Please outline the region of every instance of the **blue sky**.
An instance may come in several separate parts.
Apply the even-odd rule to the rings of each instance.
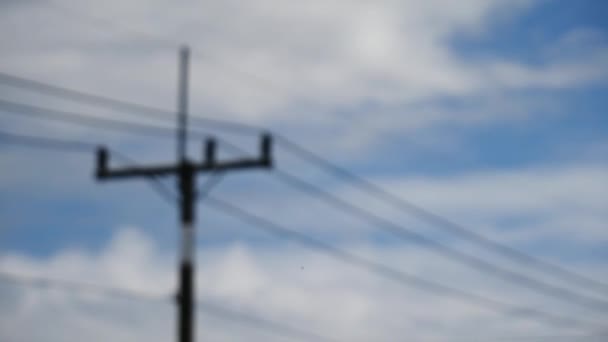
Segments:
[[[106,3],[66,1],[6,2],[0,16],[1,72],[161,108],[174,107],[177,46],[184,41],[193,47],[191,112],[270,128],[394,193],[492,239],[592,277],[608,281],[607,185],[608,27],[605,17],[608,7],[602,0],[560,1],[376,1],[284,3],[279,1],[210,3],[186,1],[177,6],[161,0],[149,3],[110,1]],[[144,291],[171,292],[177,241],[177,213],[143,181],[95,183],[93,154],[56,152],[0,143],[0,270],[77,279],[81,273],[98,282]],[[553,331],[513,319],[497,327],[498,317],[471,308],[406,292],[346,268],[288,242],[263,234],[202,204],[198,206],[201,274],[199,291],[209,298],[257,313],[306,325],[344,340],[392,340],[396,333],[423,341],[456,341],[445,336],[468,336],[479,323],[489,328],[481,336],[541,334]],[[402,242],[277,182],[268,171],[231,174],[213,191],[213,195],[335,245],[426,277],[493,296],[509,291],[508,300],[563,312],[585,313],[564,303],[539,298],[436,256],[414,244]],[[32,324],[57,309],[56,326],[67,327],[75,315],[83,314],[81,336],[95,337],[93,327],[106,324],[109,339],[161,338],[167,332],[139,336],[108,313],[125,313],[119,304],[90,304],[86,298],[55,297],[22,290],[9,307],[23,314],[12,319],[1,309],[0,339],[17,339],[12,326]],[[173,161],[174,141],[36,121],[9,114],[0,106],[2,131],[104,143],[142,162]],[[444,233],[357,190],[293,156],[279,145],[276,151],[277,166],[320,185],[340,197],[459,249],[499,263],[505,261]],[[113,118],[130,119],[127,115],[0,85],[0,99]],[[204,336],[218,340],[239,340],[246,336],[219,323]],[[141,330],[158,331],[154,324],[166,309],[153,308],[133,324]],[[215,134],[253,152],[258,137],[234,135],[217,129]],[[388,315],[432,322],[415,328],[382,318]],[[343,318],[326,316],[323,304],[349,308]],[[191,158],[200,158],[201,141],[191,141]],[[303,264],[317,269],[304,275],[292,272]],[[446,308],[441,315],[426,311],[431,304]],[[400,301],[413,303],[409,310],[392,308]],[[25,334],[20,341],[37,341],[39,337]],[[0,288],[1,302],[13,296]]]

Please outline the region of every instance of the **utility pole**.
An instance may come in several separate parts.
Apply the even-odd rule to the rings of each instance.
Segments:
[[[199,172],[225,172],[235,170],[258,168],[270,169],[272,165],[271,150],[271,137],[267,134],[262,135],[260,142],[260,149],[258,158],[249,158],[227,161],[216,161],[216,149],[217,145],[215,139],[208,139],[205,144],[205,160],[201,163],[196,163],[189,160],[187,154],[188,73],[189,55],[189,48],[181,47],[179,55],[179,68],[178,95],[177,162],[173,164],[163,164],[144,167],[136,166],[117,169],[109,169],[109,156],[106,148],[100,147],[97,152],[97,162],[96,179],[101,180],[135,178],[154,178],[174,175],[177,176],[177,188],[180,195],[181,251],[179,270],[179,281],[177,297],[178,311],[178,342],[193,342],[195,334],[194,323],[195,289],[195,227],[196,177]]]

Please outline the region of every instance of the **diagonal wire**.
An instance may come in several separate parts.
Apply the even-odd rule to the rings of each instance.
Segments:
[[[45,137],[30,135],[18,134],[0,131],[0,143],[14,144],[28,147],[66,152],[72,152],[93,154],[98,145],[92,143],[77,141],[62,139],[54,137]],[[148,178],[153,190],[162,198],[172,205],[176,205],[178,198],[175,193],[162,182],[162,180],[156,177]],[[111,149],[113,155],[123,162],[128,163],[134,163],[134,160],[123,153]]]
[[[85,153],[90,154],[95,148],[97,146],[91,143],[53,138],[49,138],[31,135],[18,134],[0,131],[0,143],[16,144],[29,147],[54,150],[59,150],[69,152]]]
[[[463,263],[480,271],[489,273],[521,286],[537,291],[544,295],[551,296],[560,300],[570,301],[582,306],[596,310],[607,311],[608,303],[593,297],[577,293],[561,287],[546,283],[520,273],[497,267],[496,265],[476,257],[442,245],[423,235],[410,231],[405,228],[372,213],[352,205],[324,191],[312,184],[303,181],[285,172],[279,171],[274,173],[285,183],[320,197],[334,206],[367,221],[404,239],[417,241],[441,255]],[[101,118],[85,116],[61,111],[50,111],[44,108],[8,102],[9,109],[31,114],[30,110],[35,110],[35,115],[46,117],[50,112],[51,117],[61,120],[69,119],[75,122],[88,125],[92,122],[96,124],[105,123],[106,127],[126,129],[131,130],[134,126],[147,133],[152,129],[153,134],[161,133],[173,135],[173,131],[163,127],[134,124],[127,124],[120,120],[109,120]],[[174,193],[166,188],[161,181],[155,178],[151,178],[150,183],[154,190],[169,201],[174,201],[176,197]],[[224,144],[233,149],[240,150],[239,148],[231,144]],[[4,102],[0,100],[0,107]],[[128,158],[127,161],[134,162]]]
[[[605,311],[607,304],[601,300],[577,293],[564,288],[543,282],[531,277],[495,265],[480,258],[459,251],[437,242],[423,235],[407,229],[371,212],[353,205],[323,190],[311,183],[306,182],[284,171],[278,170],[274,173],[283,183],[309,193],[314,196],[319,197],[333,206],[370,223],[375,226],[388,231],[405,240],[419,242],[425,247],[430,248],[435,252],[451,260],[460,262],[479,271],[497,276],[514,284],[536,291],[543,295],[554,297],[559,300],[573,302],[586,308]],[[178,196],[163,183],[161,179],[154,177],[148,179],[151,186],[162,198],[173,205],[179,201]],[[213,174],[202,189],[201,194],[203,199],[208,193],[221,179],[222,175]],[[127,157],[123,154],[117,153],[117,156],[127,163],[135,163],[133,159]],[[228,143],[229,147],[238,151],[240,148]],[[88,143],[84,147],[91,148]],[[46,138],[45,143],[50,141]]]
[[[4,100],[0,99],[0,114],[17,115],[35,119],[48,120],[62,124],[66,123],[73,124],[85,127],[110,130],[155,137],[170,138],[175,138],[175,129],[169,126],[129,121],[119,119],[88,115],[45,107],[35,106],[17,102]],[[200,139],[206,139],[210,137],[209,130],[198,128],[194,128],[189,130],[192,137]],[[223,146],[237,153],[246,153],[244,150],[237,146],[228,142],[224,142]]]
[[[0,272],[0,281],[37,287],[48,288],[60,287],[67,290],[91,292],[132,300],[143,300],[164,301],[166,298],[134,291],[91,284],[54,279],[25,277]],[[282,324],[217,305],[212,302],[199,300],[197,304],[199,308],[221,318],[225,318],[234,321],[240,321],[252,325],[262,326],[266,329],[281,335],[311,341],[336,341],[318,334]],[[52,138],[14,134],[0,131],[0,142],[6,142],[38,148],[48,148],[68,152],[72,151],[90,153],[94,151],[96,145],[92,144]],[[176,194],[158,177],[150,177],[148,183],[157,194],[171,206],[176,206],[179,200]],[[225,173],[213,173],[206,183],[205,182],[199,191],[199,198],[204,199],[214,187],[218,185],[224,177]],[[129,163],[136,163],[133,159],[114,150],[111,152],[124,162]]]
[[[465,292],[409,275],[389,267],[366,260],[336,249],[325,243],[297,232],[282,227],[260,217],[255,216],[224,202],[213,199],[207,196],[207,202],[230,214],[250,222],[255,222],[257,226],[276,235],[292,238],[307,245],[325,252],[336,258],[352,265],[361,267],[378,275],[395,280],[405,285],[412,286],[438,294],[450,295],[474,302],[484,307],[492,308],[508,315],[530,316],[543,319],[551,324],[560,325],[580,325],[584,322],[547,313],[531,308],[513,307],[501,302]],[[176,205],[176,197],[166,185],[155,178],[151,178],[151,184],[157,184],[154,188],[158,193],[172,205]],[[59,142],[65,142],[57,139],[44,138],[44,142],[54,141]],[[122,159],[132,163],[131,158],[121,155]],[[212,187],[211,179],[208,184]]]
[[[170,296],[153,294],[134,290],[69,280],[45,277],[36,277],[20,275],[10,272],[0,271],[0,282],[6,283],[16,286],[21,286],[40,289],[56,289],[69,292],[92,293],[106,297],[115,298],[126,300],[151,302],[160,303],[170,303],[174,301]],[[218,304],[210,300],[197,300],[197,309],[217,317],[231,321],[245,324],[283,336],[297,339],[305,341],[337,341],[317,333],[286,325],[240,311],[235,310]]]
[[[373,196],[393,206],[441,229],[457,235],[491,252],[495,253],[527,267],[577,285],[592,289],[608,296],[608,285],[589,277],[574,272],[559,265],[543,260],[504,244],[495,241],[439,215],[433,213],[413,203],[399,197],[385,190],[373,183],[351,172],[332,163],[313,152],[304,148],[286,137],[279,135],[275,135],[278,141],[286,148],[294,154],[322,168]],[[19,77],[4,73],[0,73],[0,83],[42,92],[48,95],[57,96],[76,101],[99,105],[123,111],[130,111],[147,115],[152,114],[156,117],[168,118],[169,111],[124,101],[77,91]],[[232,130],[242,133],[260,132],[261,128],[236,122],[200,117],[194,117],[195,121],[211,125],[216,128]]]
[[[559,265],[541,259],[486,237],[474,231],[401,198],[383,189],[379,186],[357,175],[326,160],[320,156],[306,149],[283,136],[277,136],[284,145],[294,153],[334,174],[367,192],[367,193],[392,205],[401,210],[409,213],[444,230],[449,231],[494,253],[499,254],[514,261],[543,273],[550,274],[563,280],[601,292],[606,296],[608,293],[608,284],[596,280],[590,277],[576,273]],[[127,27],[115,21],[88,14],[79,13],[54,3],[50,3],[57,9],[65,11],[75,15],[84,16],[105,27],[118,28],[124,32],[160,42],[164,44],[173,46],[176,41],[157,35]],[[220,66],[229,71],[243,75],[251,79],[267,89],[280,90],[284,88],[257,75],[237,69],[207,55],[200,55],[206,60]],[[255,130],[259,129],[249,126]]]
[[[34,118],[48,120],[63,122],[67,122],[87,127],[91,127],[115,130],[158,137],[175,137],[174,129],[165,126],[114,119],[97,116],[83,115],[77,113],[24,104],[0,99],[0,113],[7,114],[32,117]]]
[[[585,308],[602,312],[608,311],[608,303],[598,298],[592,297],[575,292],[565,288],[544,282],[515,271],[498,266],[479,257],[460,251],[392,221],[363,208],[352,204],[322,189],[318,186],[303,180],[283,170],[275,170],[274,174],[282,183],[307,193],[316,198],[320,198],[329,205],[364,221],[375,227],[388,232],[406,241],[415,242],[437,254],[451,261],[463,264],[480,272],[493,275],[513,284],[562,301],[573,303]]]
[[[303,330],[299,328],[288,326],[265,319],[240,312],[221,307],[209,302],[203,302],[202,307],[212,311],[214,315],[224,317],[231,320],[245,322],[255,326],[262,326],[268,330],[291,337],[295,337],[302,340],[309,341],[339,341],[336,339],[330,338],[308,331]]]
[[[43,137],[30,135],[18,134],[0,131],[0,143],[14,144],[28,147],[66,152],[72,152],[93,154],[98,145],[91,143],[47,137]],[[164,200],[175,206],[179,199],[175,193],[158,177],[152,177],[147,179],[149,180],[149,184],[156,193]],[[124,163],[135,163],[133,159],[120,152],[111,149],[112,154]]]
[[[197,200],[203,200],[207,198],[212,190],[219,185],[220,182],[225,178],[227,174],[222,172],[212,172],[207,180],[199,189],[197,193]]]
[[[526,277],[522,278],[520,275],[511,274],[508,278],[521,282],[523,284],[528,284],[528,287],[539,287],[547,293],[551,294],[555,297],[561,298],[562,297],[576,299],[587,307],[602,308],[603,310],[606,306],[595,299],[573,293],[567,290],[548,285]],[[119,101],[114,103],[112,99],[101,97],[88,97],[85,95],[82,97],[88,100],[98,100],[99,103],[109,105],[119,105],[124,107],[129,106],[145,110],[149,112],[153,110],[152,108],[146,108],[140,105],[133,105]],[[486,263],[482,262],[483,263],[476,262],[476,267],[492,271],[492,267]],[[42,86],[43,89],[55,91],[56,94],[70,94],[75,95],[72,93],[59,91],[61,89],[50,88],[46,88]],[[23,105],[12,103],[4,103],[14,108],[16,104],[19,109],[24,109]],[[41,86],[41,84],[22,82],[24,84]],[[30,106],[24,108],[29,110],[33,109],[41,109]],[[107,119],[103,121],[107,124]],[[117,124],[117,122],[112,122],[113,124]],[[286,142],[283,137],[283,142]],[[288,146],[290,143],[288,140]]]
[[[10,74],[4,72],[0,72],[0,83],[9,86],[32,91],[46,95],[73,101],[79,103],[83,103],[117,111],[127,113],[132,116],[136,116],[147,119],[153,118],[164,120],[172,120],[176,112],[127,101],[121,100],[72,89],[34,80]],[[264,129],[248,124],[196,115],[190,115],[190,119],[194,122],[202,123],[227,132],[242,134],[256,134]]]
[[[274,138],[293,154],[321,168],[372,196],[389,204],[403,212],[407,212],[422,221],[427,222],[444,231],[452,233],[489,251],[507,258],[526,267],[531,268],[540,273],[544,273],[568,282],[591,289],[604,295],[608,295],[608,284],[601,282],[590,277],[579,274],[552,262],[546,261],[505,244],[498,242],[440,215],[434,213],[409,201],[395,195],[372,182],[363,178],[344,168],[340,167],[285,137],[279,135]]]
[[[180,201],[179,196],[159,177],[147,177],[148,183],[157,194],[171,206],[176,206]],[[222,172],[212,172],[206,182],[202,184],[197,193],[197,200],[204,200],[215,187],[225,178],[226,174]],[[133,159],[120,152],[114,151],[111,152],[116,155],[125,162],[136,166],[138,163]]]
[[[31,135],[16,133],[11,133],[4,131],[0,131],[0,143],[13,144],[34,148],[56,150],[58,151],[84,153],[89,154],[94,152],[98,146],[93,143],[64,139],[53,137],[43,137],[36,135]],[[158,177],[147,178],[152,189],[162,198],[172,206],[176,205],[179,201],[179,197]],[[218,173],[214,172],[202,186],[199,190],[199,199],[204,199],[214,187],[215,187],[225,178],[225,174],[220,172]],[[111,151],[113,156],[125,163],[138,165],[136,161],[125,154],[113,149]],[[232,148],[239,148],[233,145]]]
[[[358,256],[334,247],[322,241],[275,223],[265,218],[250,213],[238,207],[213,197],[208,197],[205,204],[225,213],[230,216],[236,217],[254,227],[265,231],[273,235],[293,240],[313,249],[320,251],[333,258],[355,267],[365,270],[377,276],[389,279],[407,287],[413,287],[435,295],[450,296],[505,315],[533,320],[556,327],[576,327],[594,325],[597,324],[555,314],[531,307],[513,305],[491,298],[468,292],[431,281],[419,277]]]

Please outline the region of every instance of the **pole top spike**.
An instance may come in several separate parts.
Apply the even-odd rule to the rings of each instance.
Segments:
[[[98,179],[102,179],[107,175],[108,171],[108,158],[109,160],[107,148],[105,146],[101,146],[97,148],[97,163],[96,178]]]
[[[267,167],[272,167],[272,136],[269,132],[264,132],[261,137],[260,148],[260,157],[263,165]]]

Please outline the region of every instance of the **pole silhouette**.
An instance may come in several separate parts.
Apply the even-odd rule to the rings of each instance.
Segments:
[[[209,172],[225,172],[242,169],[263,168],[268,169],[272,168],[272,162],[271,151],[272,139],[269,134],[263,134],[260,139],[260,149],[258,158],[248,158],[225,161],[216,160],[217,145],[215,139],[210,138],[205,142],[204,161],[197,163],[190,160],[187,153],[188,137],[188,91],[189,47],[181,47],[179,54],[177,121],[177,163],[146,166],[133,166],[116,169],[109,169],[109,155],[106,147],[99,147],[97,151],[97,162],[96,179],[101,180],[135,178],[155,178],[167,176],[176,176],[179,196],[181,231],[181,251],[179,269],[177,298],[178,312],[177,334],[179,342],[193,342],[195,338],[195,318],[194,311],[196,299],[195,286],[195,228],[196,178],[198,173]]]

